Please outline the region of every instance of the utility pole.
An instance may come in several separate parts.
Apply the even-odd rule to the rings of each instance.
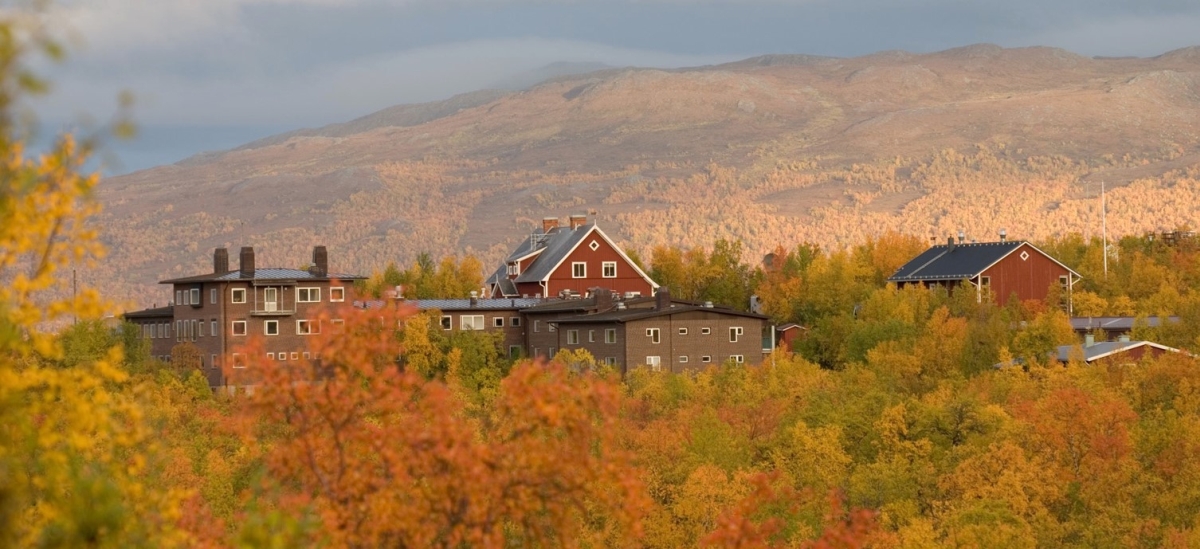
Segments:
[[[1108,267],[1108,247],[1106,227],[1106,209],[1105,186],[1105,182],[1101,180],[1102,231],[1103,253],[1103,264],[1104,278],[1107,279]]]
[[[74,302],[77,298],[77,274],[76,269],[72,268],[72,296]],[[77,308],[73,304],[72,309],[76,311],[73,315],[73,324],[77,324],[78,319],[78,315]]]

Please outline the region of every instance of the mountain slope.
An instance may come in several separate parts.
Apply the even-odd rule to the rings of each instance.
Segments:
[[[1039,238],[1067,231],[1091,231],[1096,217],[1095,182],[1109,183],[1110,229],[1118,233],[1170,227],[1197,219],[1200,125],[1200,57],[1192,47],[1148,59],[1091,59],[1053,48],[1005,48],[977,45],[928,54],[885,52],[851,59],[774,55],[717,66],[675,70],[617,69],[560,77],[519,92],[482,91],[431,104],[397,106],[344,124],[283,134],[228,151],[107,180],[101,191],[112,258],[93,275],[121,297],[138,295],[157,278],[205,269],[212,246],[255,245],[266,263],[291,266],[305,261],[313,243],[327,244],[339,269],[369,271],[391,260],[408,261],[418,252],[477,254],[490,265],[543,216],[590,210],[627,245],[644,250],[657,243],[704,245],[721,236],[742,239],[752,254],[805,240],[831,245],[854,242],[888,229],[940,236],[962,229],[981,239],[1006,226],[1014,237]]]

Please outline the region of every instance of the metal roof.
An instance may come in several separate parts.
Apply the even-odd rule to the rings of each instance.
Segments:
[[[166,306],[164,307],[150,308],[137,311],[128,312],[121,315],[122,318],[150,318],[173,317],[173,306]]]
[[[426,299],[409,301],[421,310],[457,311],[462,310],[509,310],[522,309],[534,306],[542,301],[540,298],[507,298],[503,299],[477,299],[473,306],[470,299]]]
[[[557,227],[549,232],[544,243],[544,249],[526,270],[516,277],[516,283],[533,282],[539,282],[545,279],[563,260],[596,226],[593,222],[574,229],[567,227]]]
[[[887,280],[892,281],[927,280],[957,280],[974,278],[989,267],[1027,243],[1023,241],[1005,242],[973,243],[951,245],[938,245],[930,248],[900,268]]]
[[[558,319],[549,321],[555,323],[569,323],[625,322],[642,319],[691,312],[710,312],[727,315],[761,319],[766,320],[767,316],[721,307],[687,306],[674,306],[664,309],[619,309],[604,313],[592,314]]]
[[[1109,317],[1074,317],[1070,319],[1072,327],[1077,331],[1086,331],[1095,329],[1114,330],[1132,330],[1138,317],[1126,316],[1111,316]],[[1147,327],[1157,327],[1162,325],[1164,320],[1173,323],[1177,323],[1181,320],[1178,316],[1162,317],[1143,317]]]
[[[1149,346],[1171,352],[1181,352],[1177,349],[1149,341],[1119,341],[1097,342],[1090,346],[1082,347],[1085,362],[1091,362],[1119,353],[1135,349],[1144,346]],[[1057,347],[1056,351],[1057,359],[1061,362],[1069,362],[1072,350],[1078,345],[1065,345]]]

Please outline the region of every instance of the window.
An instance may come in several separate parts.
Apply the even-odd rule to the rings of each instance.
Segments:
[[[247,321],[233,321],[232,324],[231,331],[232,335],[237,336],[242,336],[246,335],[247,331]]]
[[[586,262],[572,262],[572,278],[586,278],[587,274],[586,273]]]
[[[218,367],[217,356],[216,354],[212,354],[211,356],[210,354],[210,367],[214,368]]]
[[[702,356],[701,357],[701,362],[704,363],[711,363],[711,356],[709,355],[704,355]]]
[[[589,330],[588,333],[588,339],[589,343],[594,343],[595,341],[595,330]]]
[[[555,347],[549,347],[548,352],[548,358],[552,358],[551,359],[555,356],[557,348]]]
[[[660,343],[660,332],[659,328],[646,328],[646,336],[650,338],[652,343],[656,344]]]
[[[513,327],[517,327],[521,326],[521,321],[520,317],[511,317],[509,320],[509,325]]]
[[[190,321],[189,332],[190,340],[195,341],[198,330],[199,321],[194,319]]]
[[[333,327],[333,333],[344,333],[345,330],[344,325],[344,319],[331,319],[332,329]]]
[[[267,360],[274,360],[275,358],[275,353],[271,352],[266,353]]]
[[[182,305],[183,303],[183,294],[182,290],[176,290],[175,293],[175,304],[178,305]]]
[[[290,360],[294,361],[298,360],[298,352],[291,352],[290,355]],[[280,353],[281,355],[284,353]]]
[[[191,297],[190,298],[191,304],[198,305],[202,305],[200,289],[198,288],[194,288],[190,290]]]
[[[680,363],[688,363],[689,359],[689,357],[685,355],[682,355],[678,357],[679,364]]]
[[[203,320],[199,320],[201,321],[198,321],[198,334],[196,334],[200,337],[204,337],[205,333],[205,324],[206,324]]]
[[[217,321],[214,319],[210,321],[210,333],[213,337],[218,335],[217,326]]]
[[[591,250],[596,251],[599,247],[599,245],[597,241],[594,240],[590,242],[589,247]]]
[[[744,356],[742,355],[731,355],[730,359],[737,363],[744,363]]]
[[[304,360],[309,360],[311,356],[309,352],[304,352],[303,351],[302,356]]]
[[[460,329],[465,330],[482,330],[485,328],[484,317],[483,315],[460,315]]]
[[[166,323],[157,323],[157,338],[164,338],[166,331]]]
[[[616,344],[616,329],[605,329],[605,344]]]
[[[579,330],[567,330],[567,344],[574,345],[579,344]]]
[[[613,261],[606,261],[602,263],[602,278],[616,278],[617,274],[617,262]]]
[[[661,370],[661,362],[659,356],[646,356],[646,365],[649,366],[652,371],[657,372]]]
[[[740,336],[743,335],[743,327],[729,327],[729,342],[738,342]]]
[[[174,336],[177,341],[179,341],[181,336],[181,320],[176,320],[174,323]]]
[[[682,327],[678,329],[678,334],[681,335],[687,335],[688,333],[688,328],[684,327]]]
[[[210,288],[210,304],[216,304],[217,302],[217,293],[218,293],[216,288],[212,288],[211,290]]]
[[[1063,276],[1059,276],[1059,282],[1063,290],[1068,290],[1070,287],[1070,281],[1069,276],[1065,275],[1061,275]]]
[[[521,355],[521,347],[518,345],[510,345],[508,349],[508,357],[511,359],[518,359]]]
[[[246,366],[243,355],[234,352],[231,356],[234,368],[245,368]]]
[[[231,303],[239,304],[242,303],[246,303],[246,288],[235,288],[231,290]]]
[[[297,297],[296,299],[297,303],[311,303],[320,302],[320,288],[311,287],[309,288],[297,288]]]
[[[264,334],[271,336],[279,334],[279,325],[278,320],[268,320],[264,322]]]
[[[711,329],[707,327],[703,327],[705,328],[701,328],[701,334],[704,335],[708,335],[711,333]]]
[[[504,318],[502,317],[495,317],[493,320],[493,326],[499,328],[503,328],[504,326]]]
[[[548,322],[548,332],[554,333],[557,329],[557,324],[552,322]]]
[[[508,264],[506,273],[511,276],[516,276],[520,274],[520,264],[521,263],[517,262],[512,263]]]
[[[533,330],[535,333],[540,331],[540,321],[536,320],[535,319],[533,326]]]
[[[330,287],[330,302],[344,302],[345,296],[344,287]]]
[[[616,357],[605,357],[604,362],[606,365],[611,366],[615,366],[616,364]]]
[[[441,318],[441,326],[443,330],[450,330],[452,327],[452,317],[449,315],[443,315]]]
[[[300,320],[297,320],[297,335],[310,335],[319,333],[319,324],[315,321],[307,319]]]

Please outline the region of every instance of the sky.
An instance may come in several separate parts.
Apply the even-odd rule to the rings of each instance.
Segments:
[[[396,104],[431,101],[474,90],[527,84],[547,64],[566,62],[663,68],[714,64],[775,52],[849,57],[887,50],[927,52],[984,42],[1010,47],[1039,45],[1060,47],[1084,55],[1151,56],[1200,43],[1200,0],[58,0],[45,13],[53,28],[62,29],[69,53],[67,61],[43,69],[55,84],[54,93],[33,103],[46,135],[90,120],[103,122],[116,111],[117,98],[124,90],[134,94],[132,116],[142,130],[135,140],[111,143],[103,169],[113,174],[174,162],[203,151],[221,150],[283,131],[344,121]]]

